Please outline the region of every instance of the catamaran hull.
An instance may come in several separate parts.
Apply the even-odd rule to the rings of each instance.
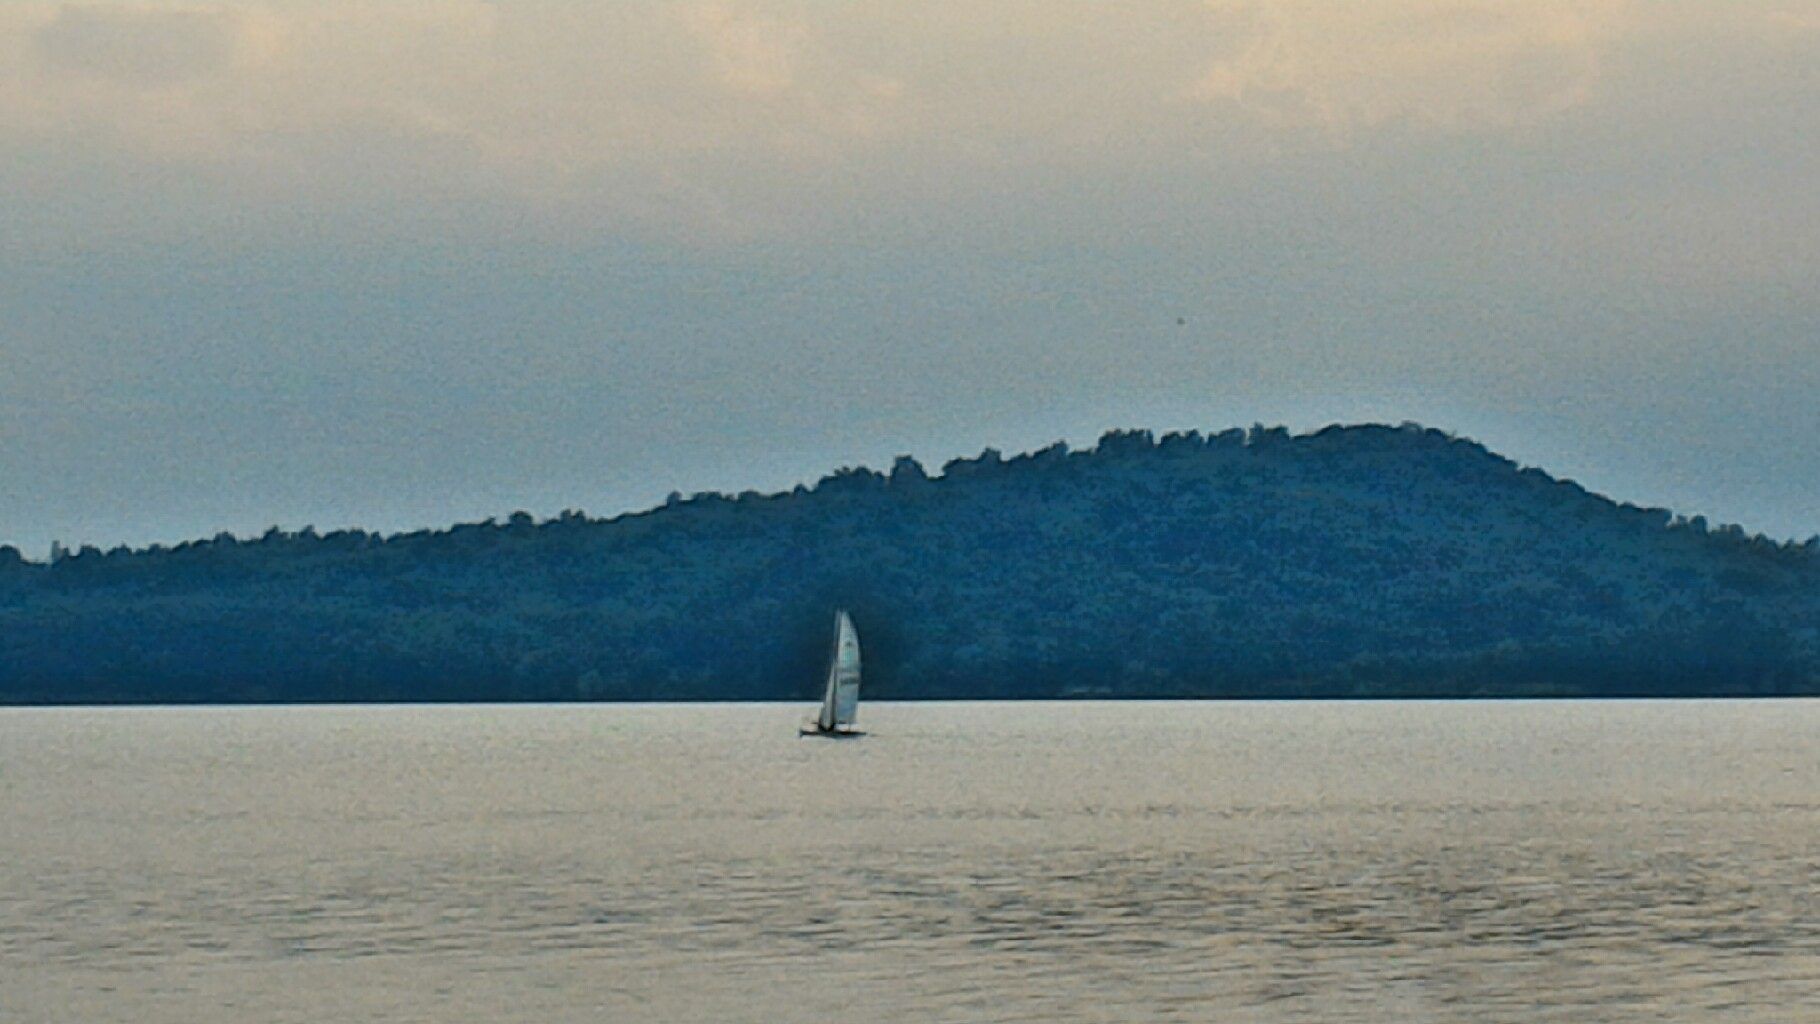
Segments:
[[[812,719],[803,723],[799,728],[799,737],[806,736],[813,736],[834,739],[858,738],[865,735],[864,731],[852,728],[822,729],[818,722]]]

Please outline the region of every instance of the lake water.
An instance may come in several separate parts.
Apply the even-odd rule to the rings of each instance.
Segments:
[[[867,739],[832,743],[794,735],[806,707],[779,705],[16,710],[0,712],[0,1020],[7,1024],[276,1022],[960,1021],[1799,1021],[1820,1012],[1820,701],[1542,702],[867,704]]]

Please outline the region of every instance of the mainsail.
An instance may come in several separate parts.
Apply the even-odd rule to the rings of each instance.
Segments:
[[[817,722],[817,727],[823,731],[832,731],[853,725],[856,720],[860,678],[860,653],[857,635],[849,616],[844,610],[837,612],[835,644],[829,670],[823,704]]]

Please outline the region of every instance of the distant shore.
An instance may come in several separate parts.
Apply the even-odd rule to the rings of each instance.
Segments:
[[[884,472],[847,468],[790,493],[675,496],[658,509],[601,520],[572,512],[541,522],[528,515],[399,535],[303,530],[134,550],[78,549],[45,566],[0,548],[0,705],[251,704],[810,700],[819,684],[832,608],[850,608],[864,640],[867,699],[1450,699],[1803,696],[1820,694],[1820,541],[1783,543],[1664,510],[1622,505],[1440,431],[1410,425],[1336,427],[1296,437],[1280,427],[1166,435],[1113,431],[1085,452],[1058,445],[1007,459],[992,449],[931,474],[907,456]]]

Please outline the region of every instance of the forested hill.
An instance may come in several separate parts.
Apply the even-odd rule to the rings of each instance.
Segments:
[[[1820,540],[1788,545],[1608,500],[1433,429],[1359,426],[1294,437],[1280,428],[1201,434],[1110,433],[1090,452],[1056,446],[1006,460],[993,451],[947,464],[936,478],[905,457],[887,473],[847,469],[793,493],[678,496],[652,511],[599,521],[574,512],[540,523],[528,516],[401,535],[272,531],[257,539],[214,538],[170,548],[83,550],[46,567],[0,547],[0,703],[811,698],[819,692],[834,608],[850,608],[863,638],[868,698],[1117,696],[1121,697],[1820,694]]]

